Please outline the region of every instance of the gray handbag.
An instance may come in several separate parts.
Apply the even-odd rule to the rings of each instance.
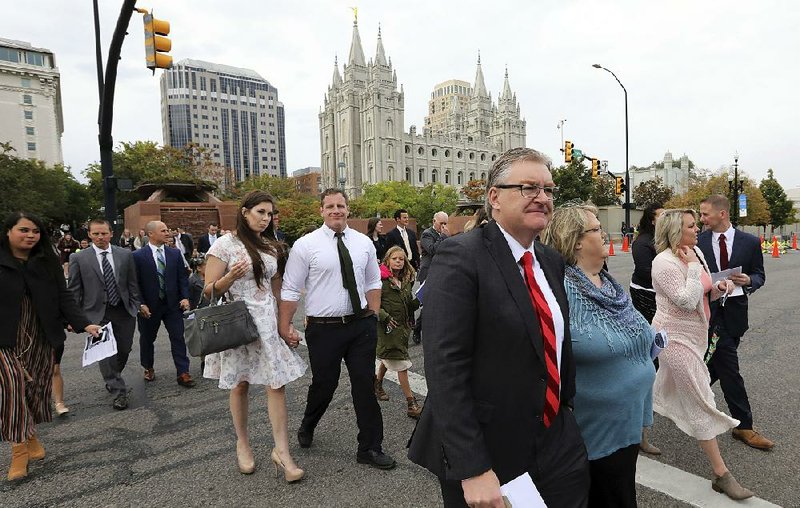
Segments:
[[[231,349],[254,342],[259,339],[259,333],[254,321],[246,306],[245,302],[240,300],[217,303],[213,285],[210,305],[183,313],[185,343],[190,355],[198,357]]]

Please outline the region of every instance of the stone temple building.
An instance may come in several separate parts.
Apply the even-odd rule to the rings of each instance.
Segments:
[[[397,73],[386,54],[379,27],[375,56],[366,61],[356,20],[353,27],[349,57],[341,74],[337,62],[319,115],[322,183],[325,187],[341,186],[352,196],[359,196],[364,185],[385,181],[407,181],[418,187],[437,182],[460,187],[472,180],[486,178],[493,160],[508,148],[526,146],[526,121],[521,118],[519,104],[509,84],[507,70],[502,93],[495,104],[486,88],[479,56],[473,85],[457,80],[447,81],[435,86],[429,105],[429,113],[422,134],[412,125],[408,132],[404,132],[404,93],[402,85],[398,88]]]
[[[635,189],[640,183],[659,177],[660,177],[664,184],[672,189],[675,195],[681,195],[688,191],[689,185],[689,157],[684,155],[680,158],[678,166],[676,165],[672,155],[668,150],[665,155],[662,164],[654,164],[646,168],[638,168],[632,169],[630,173],[631,185],[631,190]]]

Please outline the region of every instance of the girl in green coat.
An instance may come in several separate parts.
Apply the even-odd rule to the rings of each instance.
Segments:
[[[421,305],[412,291],[416,273],[408,261],[404,250],[398,246],[393,246],[386,252],[381,267],[382,289],[376,356],[380,361],[375,382],[375,391],[378,399],[384,401],[390,399],[382,387],[382,381],[388,369],[397,373],[400,385],[407,401],[407,416],[418,419],[422,410],[410,388],[408,377],[408,369],[412,366],[408,352],[408,338],[411,331],[410,321],[414,312]]]

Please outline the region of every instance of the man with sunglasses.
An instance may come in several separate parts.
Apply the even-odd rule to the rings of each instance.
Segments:
[[[439,476],[445,506],[504,507],[499,486],[528,473],[547,506],[585,507],[588,503],[589,473],[586,450],[571,408],[575,390],[575,366],[569,332],[569,307],[563,284],[565,264],[558,252],[535,241],[550,221],[557,187],[553,183],[548,156],[532,149],[517,148],[506,151],[494,162],[487,181],[486,207],[490,223],[440,244],[426,280],[423,333],[432,339],[423,342],[428,392],[425,409],[410,442],[409,458]]]

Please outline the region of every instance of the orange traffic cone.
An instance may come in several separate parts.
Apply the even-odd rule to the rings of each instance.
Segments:
[[[762,235],[760,235],[760,243],[763,244],[764,242],[764,236]]]
[[[625,235],[623,240],[622,247],[622,251],[625,252],[629,252],[629,246],[628,239],[628,235]]]
[[[798,250],[797,238],[797,234],[795,233],[793,236],[792,249],[794,250]]]
[[[611,256],[615,256],[614,248],[613,243],[613,239],[609,238],[609,250],[608,255]]]
[[[777,238],[773,236],[773,242],[772,257],[775,258],[779,258],[780,256],[779,251]]]

